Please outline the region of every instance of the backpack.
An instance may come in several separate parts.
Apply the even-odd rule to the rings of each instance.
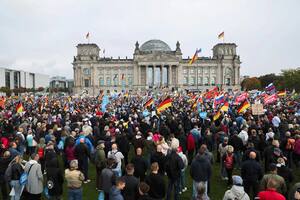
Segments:
[[[95,164],[97,153],[97,149],[93,149],[90,154],[90,159],[91,163]]]
[[[28,172],[26,172],[24,171],[21,175],[19,181],[20,185],[22,186],[27,184],[29,174],[31,169],[34,164],[31,164],[30,168],[29,168]]]
[[[111,151],[110,152],[110,153],[108,157],[109,158],[113,159],[115,162],[114,161],[115,165],[114,163],[113,168],[116,168],[118,164],[116,154],[120,151],[116,151],[115,153]]]
[[[226,169],[232,169],[233,167],[233,158],[234,160],[233,154],[231,155],[226,154],[226,156],[224,162]]]
[[[39,156],[39,158],[43,158],[44,156],[44,148],[43,147],[39,147],[37,152]]]
[[[293,150],[295,145],[295,139],[291,138],[290,137],[287,141],[286,148],[286,150]]]

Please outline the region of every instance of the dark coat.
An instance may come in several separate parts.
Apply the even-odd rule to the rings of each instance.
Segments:
[[[164,175],[165,171],[165,167],[166,159],[165,155],[161,152],[154,152],[151,157],[151,164],[155,162],[157,162],[159,166],[159,170],[158,172],[163,175]]]
[[[210,162],[202,156],[197,156],[192,162],[190,169],[190,174],[193,180],[197,182],[206,181],[207,181],[210,179],[212,171]]]
[[[149,195],[151,197],[155,199],[163,199],[165,196],[166,192],[166,188],[165,184],[164,177],[158,173],[159,174],[155,174],[151,173],[150,175],[146,177],[146,183],[150,186]]]
[[[260,163],[255,160],[251,159],[249,160],[247,160],[242,163],[241,172],[241,176],[244,182],[249,182],[253,183],[257,182],[262,179],[263,174],[262,169]]]
[[[184,167],[184,165],[183,161],[179,155],[174,151],[173,150],[167,158],[166,165],[166,172],[169,179],[174,180],[178,180],[180,177],[181,171]]]
[[[61,170],[57,164],[58,160],[54,159],[48,162],[47,174],[46,175],[47,181],[46,183],[48,187],[48,181],[50,184],[50,181],[54,183],[53,186],[53,188],[48,188],[49,194],[51,196],[61,196],[63,193],[63,184],[64,180],[62,171]]]
[[[147,162],[142,156],[135,156],[131,161],[131,162],[134,166],[134,176],[138,178],[144,179],[145,175],[146,172],[148,167]]]
[[[138,198],[138,187],[139,181],[135,176],[129,175],[125,175],[124,177],[126,185],[124,189],[123,191],[122,189],[122,194],[124,198],[124,200],[137,200]]]

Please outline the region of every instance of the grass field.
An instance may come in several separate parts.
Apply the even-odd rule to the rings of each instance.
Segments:
[[[211,188],[209,196],[211,200],[222,200],[225,192],[228,188],[227,185],[227,181],[225,181],[221,180],[220,175],[220,163],[215,163],[213,166],[213,171],[211,181]],[[96,174],[95,167],[92,163],[89,166],[89,176],[91,180],[91,182],[83,185],[83,199],[86,200],[97,200],[98,196],[98,192],[96,190]],[[186,176],[187,186],[188,190],[184,193],[180,195],[180,199],[185,200],[190,200],[192,195],[192,180],[189,174],[189,166],[186,172]],[[300,174],[299,170],[294,169],[294,182],[298,182],[299,180]],[[67,192],[66,183],[64,186],[64,192],[63,199],[66,200],[67,198]],[[233,174],[233,175],[240,174],[240,171],[235,170]],[[129,156],[129,160],[131,160],[131,158],[132,152]],[[167,182],[167,177],[166,179],[166,184]]]

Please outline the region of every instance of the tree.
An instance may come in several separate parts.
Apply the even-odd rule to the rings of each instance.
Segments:
[[[242,81],[241,85],[243,90],[248,90],[261,89],[261,83],[259,79],[255,77],[250,77],[252,78],[247,78]]]
[[[44,91],[44,88],[43,87],[39,87],[38,86],[37,91],[40,92]]]
[[[8,96],[10,96],[12,92],[10,89],[11,88],[5,87],[1,87],[0,90],[0,92],[2,92],[6,94]]]
[[[300,90],[300,68],[296,68],[298,69],[294,69],[282,70],[282,75],[283,79],[284,87],[291,91],[291,90],[295,89],[298,93]]]
[[[268,84],[273,83],[278,79],[278,76],[273,73],[269,74],[268,74],[258,77],[259,81],[260,79],[261,85],[264,89]]]

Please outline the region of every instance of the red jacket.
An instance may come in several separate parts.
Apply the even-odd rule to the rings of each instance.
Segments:
[[[189,151],[193,151],[195,148],[195,141],[193,136],[190,132],[187,138],[187,150]]]
[[[283,195],[279,193],[274,189],[267,189],[266,191],[262,191],[258,193],[258,198],[259,196],[260,200],[286,200],[286,199]]]

